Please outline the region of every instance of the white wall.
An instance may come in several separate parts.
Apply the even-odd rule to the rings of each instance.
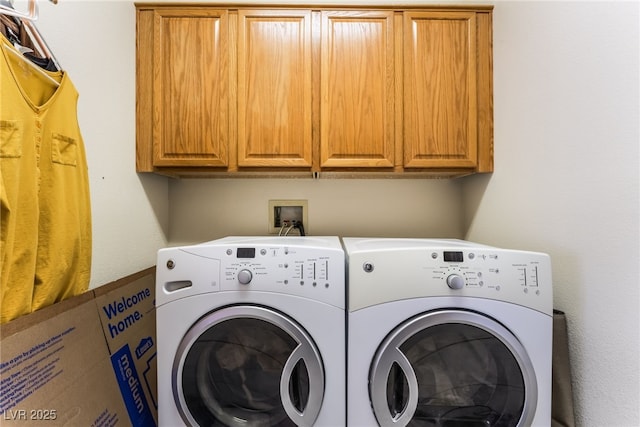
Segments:
[[[555,306],[567,314],[578,421],[585,426],[640,426],[639,327],[640,290],[639,253],[639,72],[639,7],[637,2],[499,2],[494,12],[495,150],[495,173],[490,177],[474,177],[464,180],[464,199],[468,232],[466,238],[500,246],[540,250],[551,254],[553,265]]]
[[[638,189],[638,4],[634,2],[496,2],[494,18],[495,112],[496,173],[454,181],[388,180],[364,181],[174,180],[134,173],[135,129],[135,11],[132,1],[92,1],[62,0],[55,6],[42,0],[38,27],[80,91],[79,118],[88,152],[94,224],[94,257],[92,287],[153,265],[157,248],[170,244],[214,238],[224,234],[262,234],[266,224],[268,198],[308,198],[310,209],[310,231],[315,234],[450,235],[502,246],[550,252],[553,259],[556,307],[568,313],[578,420],[584,426],[639,426],[639,362],[638,225],[639,214]],[[416,1],[390,1],[386,4],[410,4]],[[362,4],[385,4],[381,1],[358,2]]]
[[[318,180],[304,179],[278,180],[270,179],[200,180],[172,180],[170,187],[171,244],[202,241],[229,235],[262,235],[268,233],[268,199],[304,199],[308,201],[308,224],[304,225],[307,232],[314,235],[425,237],[440,237],[461,238],[463,234],[462,212],[460,208],[460,186],[455,181],[445,180],[368,179],[360,180],[322,179]]]
[[[135,172],[135,7],[129,1],[87,2],[64,0],[55,5],[40,0],[40,16],[36,25],[56,58],[72,79],[79,93],[78,118],[86,148],[90,182],[93,228],[93,253],[91,289],[156,264],[155,255],[158,248],[165,246],[168,227],[168,184],[166,178],[148,175],[138,176]],[[25,10],[23,1],[15,1],[16,9]]]

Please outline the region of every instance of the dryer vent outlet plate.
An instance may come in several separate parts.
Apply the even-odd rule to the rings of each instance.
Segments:
[[[308,204],[307,200],[269,200],[269,226],[268,230],[269,234],[280,234],[286,232],[287,229],[296,222],[301,223],[307,233],[309,227],[307,214],[308,212]],[[289,235],[299,235],[298,231],[291,229]]]

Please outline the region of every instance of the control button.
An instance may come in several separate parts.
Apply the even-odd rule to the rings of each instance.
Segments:
[[[448,286],[452,289],[461,289],[464,287],[465,283],[464,278],[461,276],[456,274],[452,274],[447,277],[446,282]]]
[[[246,285],[250,283],[252,279],[252,274],[250,270],[244,269],[238,273],[238,280],[241,284]]]

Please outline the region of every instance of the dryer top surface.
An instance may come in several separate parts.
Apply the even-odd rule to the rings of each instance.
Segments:
[[[346,252],[366,251],[386,251],[401,250],[415,248],[425,249],[434,248],[441,248],[484,247],[489,248],[489,246],[458,239],[438,239],[416,238],[374,238],[346,237],[341,240],[343,241]]]
[[[195,246],[224,245],[244,245],[277,246],[289,246],[315,248],[342,249],[338,236],[228,236],[219,239],[203,243]]]

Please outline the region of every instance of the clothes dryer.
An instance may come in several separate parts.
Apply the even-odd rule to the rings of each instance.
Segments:
[[[343,238],[343,243],[348,259],[348,367],[348,427],[395,426],[550,426],[551,418],[552,314],[552,280],[549,256],[541,253],[507,250],[456,240]]]
[[[163,249],[157,253],[157,286],[158,412],[160,426],[304,426],[333,427],[345,424],[345,262],[343,250],[338,237],[230,237],[203,244]]]

